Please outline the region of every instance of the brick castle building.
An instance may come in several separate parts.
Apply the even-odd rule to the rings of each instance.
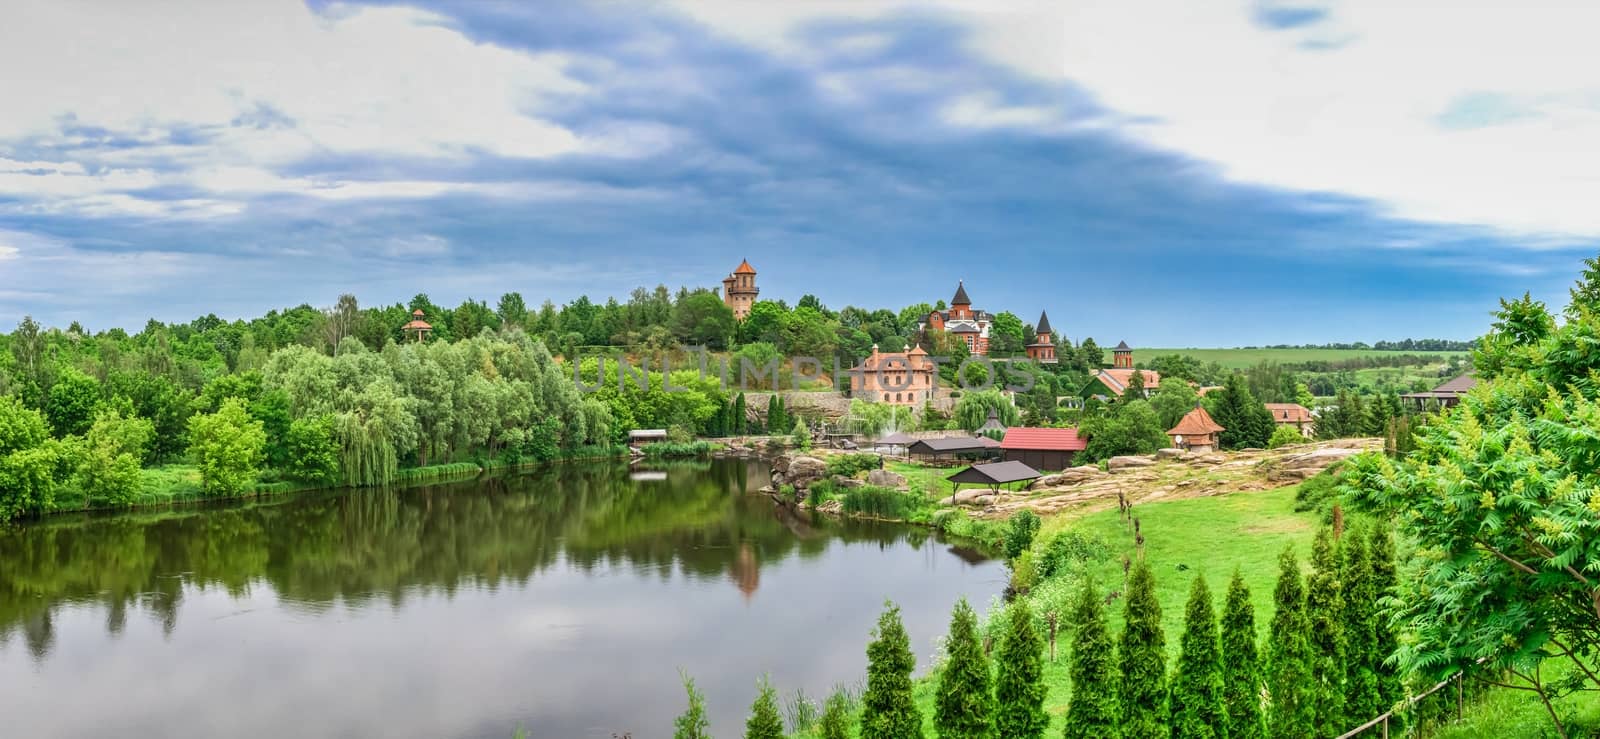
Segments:
[[[742,260],[739,266],[727,277],[723,279],[723,300],[732,311],[737,320],[742,320],[747,317],[760,290],[755,285],[756,272],[747,260]]]

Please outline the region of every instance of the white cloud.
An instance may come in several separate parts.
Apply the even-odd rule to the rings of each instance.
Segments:
[[[1235,180],[1305,190],[1336,192],[1373,199],[1403,218],[1489,226],[1535,237],[1558,234],[1600,235],[1600,119],[1600,48],[1593,43],[1593,29],[1600,26],[1600,4],[1545,0],[1514,4],[1477,0],[1446,5],[1418,0],[1349,0],[1331,5],[1326,20],[1286,30],[1270,30],[1254,23],[1255,0],[1198,3],[1179,0],[962,2],[912,3],[895,0],[819,0],[803,3],[745,3],[732,0],[679,0],[678,8],[731,36],[785,53],[804,54],[788,31],[804,21],[824,17],[873,18],[934,8],[972,27],[971,47],[987,57],[1042,79],[1067,80],[1083,86],[1117,112],[1145,122],[1127,129],[1149,143],[1218,163]],[[1439,118],[1454,102],[1473,93],[1492,93],[1530,105],[1530,115],[1502,116],[1495,126],[1444,127]],[[1050,127],[1051,118],[1032,108],[1009,110],[969,97],[944,112],[954,122]]]
[[[19,248],[11,246],[0,245],[0,261],[16,259],[19,253]]]
[[[0,68],[29,71],[0,77],[0,155],[8,142],[28,142],[37,151],[66,147],[73,162],[0,160],[0,195],[11,195],[49,211],[95,214],[97,208],[136,214],[200,211],[142,196],[139,190],[160,185],[194,186],[216,192],[295,191],[311,183],[272,175],[271,170],[303,158],[327,154],[452,158],[479,151],[507,157],[543,157],[593,148],[568,130],[536,117],[540,100],[546,94],[578,92],[583,87],[565,76],[563,56],[530,54],[473,42],[425,13],[408,9],[342,9],[320,16],[294,0],[259,0],[248,4],[192,2],[157,13],[127,4],[81,5],[44,1],[7,9],[12,22],[0,25]],[[102,129],[132,146],[108,143],[96,131]],[[456,183],[440,182],[433,189],[448,190]]]

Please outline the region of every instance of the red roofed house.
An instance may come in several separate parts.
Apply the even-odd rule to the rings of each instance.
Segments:
[[[1310,410],[1298,404],[1292,403],[1265,403],[1264,405],[1272,415],[1276,426],[1293,426],[1306,438],[1312,438],[1314,434],[1314,418]]]
[[[421,309],[417,309],[412,312],[413,319],[402,327],[403,333],[418,342],[423,341],[432,330],[432,326],[423,320],[424,313]]]
[[[734,313],[736,320],[742,320],[747,317],[760,290],[755,285],[756,272],[747,260],[743,260],[733,273],[723,279],[723,298],[725,303]]]
[[[927,357],[927,352],[917,345],[905,353],[881,353],[874,343],[872,355],[861,364],[851,369],[851,396],[871,402],[879,402],[914,407],[919,407],[933,396],[935,385],[934,374],[935,366]]]
[[[1003,461],[1018,461],[1038,470],[1063,470],[1071,467],[1074,454],[1086,448],[1086,440],[1080,437],[1075,428],[1031,428],[1013,427],[1007,429],[1000,443]]]
[[[1161,380],[1161,374],[1151,370],[1142,370],[1133,368],[1132,349],[1124,342],[1120,342],[1114,350],[1114,366],[1097,372],[1080,392],[1079,396],[1086,399],[1097,396],[1112,399],[1119,397],[1125,392],[1135,373],[1142,374],[1145,397],[1155,394]]]
[[[1177,425],[1166,433],[1172,438],[1173,447],[1196,452],[1210,452],[1215,450],[1218,444],[1217,435],[1226,429],[1215,422],[1203,406],[1198,405],[1181,419]]]
[[[919,330],[930,330],[945,331],[966,344],[970,354],[974,356],[987,356],[988,350],[989,332],[993,318],[988,312],[972,309],[970,300],[964,288],[964,282],[960,282],[947,311],[932,311],[919,326]]]

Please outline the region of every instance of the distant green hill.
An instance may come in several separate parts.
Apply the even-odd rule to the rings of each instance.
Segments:
[[[1459,351],[1383,351],[1368,349],[1288,349],[1196,348],[1143,348],[1134,350],[1135,363],[1146,363],[1158,356],[1170,354],[1182,354],[1192,356],[1203,362],[1216,362],[1227,368],[1244,368],[1268,361],[1282,364],[1321,361],[1336,361],[1369,356],[1390,356],[1408,354],[1421,356],[1436,357],[1442,361],[1451,356],[1467,354]]]

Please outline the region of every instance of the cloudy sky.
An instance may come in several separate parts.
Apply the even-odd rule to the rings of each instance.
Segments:
[[[888,307],[946,298],[963,278],[978,307],[1033,318],[1045,307],[1065,335],[1171,346],[1478,335],[1497,297],[1529,291],[1559,306],[1582,258],[1600,251],[1600,3],[1400,0],[998,0],[907,3],[888,0],[387,3],[13,0],[0,31],[0,326],[30,313],[53,325],[76,319],[93,329],[214,313],[231,318],[354,292],[366,303],[403,301],[419,291],[446,305],[518,289],[532,302],[618,294],[642,284],[714,286],[743,257],[757,266],[764,296]]]

